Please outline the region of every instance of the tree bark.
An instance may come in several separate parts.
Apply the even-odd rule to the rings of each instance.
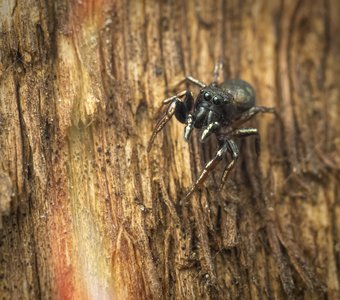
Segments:
[[[301,299],[339,298],[340,239],[339,158],[340,26],[338,19],[340,2],[336,0],[308,1],[225,1],[179,1],[98,0],[66,1],[2,0],[0,4],[0,212],[2,216],[0,244],[0,294],[3,299],[278,299],[296,298]],[[203,188],[184,203],[183,198],[204,165],[217,149],[216,142],[199,145],[196,135],[188,145],[182,138],[183,125],[173,120],[157,138],[151,152],[147,155],[146,148],[161,101],[186,87],[177,85],[188,73],[205,82],[211,81],[214,62],[223,58],[226,78],[241,78],[251,83],[257,92],[257,105],[275,107],[280,116],[260,115],[249,123],[258,128],[261,135],[261,154],[257,158],[253,138],[240,141],[240,159],[222,191],[217,191],[223,163],[209,177]]]

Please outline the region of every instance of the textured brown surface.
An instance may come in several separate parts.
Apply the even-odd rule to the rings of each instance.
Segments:
[[[228,299],[288,298],[319,299],[325,293],[331,300],[339,297],[340,240],[339,159],[340,24],[338,17],[340,2],[336,0],[310,1],[141,1],[137,0],[63,1],[0,0],[0,209],[3,216],[0,240],[0,296],[5,299]],[[210,177],[201,193],[197,193],[186,203],[180,202],[202,166],[217,150],[213,141],[202,148],[194,138],[190,146],[183,141],[183,126],[174,120],[157,138],[148,157],[146,147],[161,100],[173,94],[173,88],[188,73],[208,83],[211,79],[214,62],[219,58],[224,59],[226,78],[244,78],[253,85],[260,105],[275,106],[282,116],[280,120],[268,115],[258,116],[251,124],[258,127],[261,134],[261,156],[257,159],[252,138],[242,141],[240,158],[222,193],[216,191],[223,165]]]

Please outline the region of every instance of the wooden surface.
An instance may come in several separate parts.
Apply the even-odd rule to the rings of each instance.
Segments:
[[[338,15],[340,4],[338,0],[306,1],[223,1],[174,1],[100,0],[66,1],[0,0],[0,210],[2,217],[0,233],[0,294],[3,299],[278,299],[296,298],[301,299],[339,298],[340,234],[339,167],[340,25]],[[211,80],[214,63],[220,58],[225,61],[225,78],[243,78],[255,87],[258,105],[275,106],[281,118],[261,114],[250,123],[260,129],[262,152],[257,159],[252,138],[240,142],[241,154],[234,171],[220,194],[217,188],[223,165],[207,180],[204,188],[185,203],[181,201],[204,163],[214,154],[217,145],[213,142],[202,147],[195,138],[189,146],[183,139],[183,126],[174,120],[157,138],[149,156],[145,151],[161,100],[186,86],[175,87],[188,73],[207,83]]]

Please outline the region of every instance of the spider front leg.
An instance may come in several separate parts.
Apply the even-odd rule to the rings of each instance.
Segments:
[[[201,186],[206,179],[209,174],[213,171],[218,164],[223,158],[227,152],[228,151],[230,151],[232,155],[233,159],[227,166],[222,177],[222,180],[226,180],[227,176],[234,165],[238,156],[238,150],[237,146],[233,140],[230,140],[226,139],[220,148],[217,152],[214,158],[209,161],[205,166],[203,170],[198,178],[195,183],[185,197],[184,200],[187,200],[193,193],[195,191]]]
[[[180,85],[184,83],[190,83],[202,88],[206,87],[208,85],[190,75],[187,75],[184,79],[175,84],[172,88],[172,89],[175,88]]]
[[[202,88],[206,87],[206,84],[195,78],[189,75],[187,75],[185,79],[185,80],[190,82],[191,83],[196,85]]]
[[[193,97],[191,91],[183,91],[176,95],[166,99],[162,102],[162,106],[168,104],[167,108],[163,114],[159,119],[154,127],[153,132],[150,139],[148,143],[147,152],[150,151],[155,138],[157,135],[163,128],[170,119],[175,115],[176,119],[182,123],[186,123],[187,121],[188,112],[192,109],[193,103]],[[185,100],[180,100],[183,96]]]

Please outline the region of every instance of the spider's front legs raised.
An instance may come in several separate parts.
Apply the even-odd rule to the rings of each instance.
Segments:
[[[196,85],[202,88],[206,87],[206,84],[195,78],[189,75],[187,76],[186,76],[185,80],[190,82],[191,83]]]
[[[161,117],[160,117],[155,126],[151,137],[148,144],[147,151],[150,151],[155,138],[157,135],[163,128],[170,119],[175,115],[176,119],[182,123],[188,123],[188,112],[192,109],[193,103],[193,97],[191,91],[183,91],[176,95],[166,99],[162,102],[162,106],[168,104],[167,108]],[[181,101],[182,96],[185,98]]]
[[[228,175],[231,170],[236,162],[238,155],[238,150],[237,146],[233,140],[227,139],[226,139],[220,148],[217,152],[214,158],[209,161],[206,165],[198,178],[195,183],[189,191],[186,196],[184,200],[187,200],[203,183],[206,179],[209,174],[213,171],[219,162],[221,161],[228,151],[230,152],[232,156],[232,160],[227,166],[223,174],[222,179],[221,186],[223,186],[223,184],[227,178]]]
[[[174,87],[175,88],[184,83],[190,83],[195,85],[201,88],[203,88],[207,86],[208,85],[190,75],[187,75],[184,79],[175,84],[173,88],[171,88],[171,91]]]

